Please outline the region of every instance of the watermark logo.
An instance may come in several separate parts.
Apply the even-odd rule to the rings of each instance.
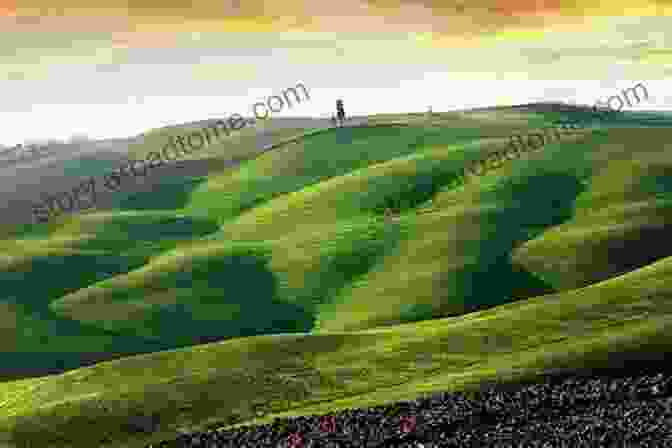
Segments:
[[[220,119],[198,131],[193,131],[185,136],[171,137],[166,145],[159,151],[153,151],[148,153],[145,160],[130,160],[125,164],[103,177],[102,184],[107,190],[116,192],[121,190],[121,186],[125,179],[141,176],[146,178],[152,169],[162,166],[210,145],[223,134],[230,136],[232,131],[240,130],[250,124],[255,124],[256,120],[246,119],[238,113],[232,115],[226,120]],[[76,208],[81,210],[94,207],[96,202],[96,178],[91,178],[77,186],[72,191],[51,196],[43,196],[42,203],[32,204],[34,223],[45,223],[50,219],[65,212],[69,213]],[[267,98],[266,103],[260,102],[255,103],[252,108],[257,120],[265,120],[269,118],[269,110],[274,113],[281,112],[285,104],[292,108],[291,94],[298,103],[302,101],[298,89],[302,91],[306,99],[310,99],[307,89],[303,83],[297,83],[296,88],[289,88],[282,91],[284,99],[276,95]],[[258,115],[259,107],[264,108],[265,112],[263,116]]]
[[[561,138],[563,133],[575,135],[579,131],[585,128],[587,120],[583,119],[570,119],[554,122],[556,126],[543,129],[539,132],[530,132],[524,137],[518,134],[510,136],[508,148],[490,153],[486,158],[475,162],[469,167],[465,168],[461,181],[465,181],[470,178],[484,175],[489,170],[501,167],[506,160],[512,160],[519,157],[524,153],[541,149],[548,143]],[[623,103],[619,96],[610,96],[606,103],[598,100],[592,109],[592,119],[604,120],[621,111]],[[642,89],[646,99],[650,97],[645,85],[641,83],[622,91],[628,105],[632,106],[628,95],[632,93],[639,103],[638,86]],[[618,110],[614,110],[611,105],[613,99],[618,99],[621,106]]]

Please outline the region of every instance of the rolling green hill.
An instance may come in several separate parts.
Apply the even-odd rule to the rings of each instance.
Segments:
[[[2,242],[0,315],[0,379],[0,432],[18,444],[30,441],[41,446],[133,446],[170,436],[179,429],[221,425],[387,402],[433,391],[474,387],[518,368],[509,380],[528,379],[545,370],[563,368],[613,367],[628,360],[661,359],[672,331],[672,244],[668,236],[672,223],[672,157],[666,153],[672,130],[659,124],[652,128],[622,117],[598,130],[588,130],[512,160],[464,184],[456,179],[466,165],[507,144],[509,134],[549,126],[558,113],[505,110],[438,114],[430,121],[419,115],[371,117],[371,126],[319,131],[260,154],[251,131],[197,155],[209,163],[206,176],[174,177],[161,188],[126,195],[113,210],[87,212],[30,228]],[[126,424],[130,415],[156,414],[162,424],[156,434],[133,434]],[[179,130],[154,130],[131,154],[142,155]],[[388,219],[380,212],[391,203],[398,204],[396,217]],[[301,129],[284,129],[277,136],[284,139],[301,133]],[[222,163],[226,158],[245,160],[235,167]]]

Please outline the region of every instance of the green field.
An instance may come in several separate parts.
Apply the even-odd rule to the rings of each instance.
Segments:
[[[396,115],[370,117],[371,126],[323,130],[260,154],[250,129],[196,155],[209,163],[206,177],[173,177],[155,191],[121,195],[115,209],[79,214],[32,226],[0,242],[0,380],[0,439],[20,447],[134,447],[173,436],[179,431],[266,421],[276,416],[300,415],[390,402],[440,390],[469,390],[486,381],[522,381],[552,369],[616,368],[635,361],[660,360],[667,353],[672,332],[672,155],[672,122],[647,126],[641,117],[627,115],[526,154],[466,183],[455,181],[465,166],[508,144],[508,135],[549,126],[559,115],[509,110],[488,112]],[[130,152],[139,158],[179,131],[158,129]],[[155,415],[161,424],[154,434],[134,433],[127,421],[137,415]],[[286,129],[275,132],[280,141],[314,130]],[[382,211],[394,203],[396,216],[387,220]],[[223,163],[233,158],[245,160],[233,168]]]

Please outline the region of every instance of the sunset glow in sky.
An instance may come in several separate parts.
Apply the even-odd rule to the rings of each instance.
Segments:
[[[344,0],[337,2],[308,1],[166,0],[161,2],[104,0],[95,2],[71,1],[0,1],[0,58],[1,117],[3,124],[0,144],[16,144],[27,139],[66,138],[76,133],[98,138],[132,136],[156,127],[241,113],[248,116],[251,104],[301,82],[309,89],[312,100],[281,112],[278,116],[331,116],[336,98],[344,98],[347,114],[425,111],[430,104],[435,111],[551,100],[591,104],[637,82],[644,82],[653,98],[636,107],[645,110],[672,109],[672,98],[666,79],[672,72],[672,47],[670,40],[672,2],[598,1],[576,3],[563,0],[511,0],[442,1]]]

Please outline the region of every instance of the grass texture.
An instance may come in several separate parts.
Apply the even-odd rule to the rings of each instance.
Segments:
[[[558,114],[498,110],[485,112],[370,117],[371,126],[324,130],[293,139],[301,130],[279,130],[278,138],[292,140],[262,153],[244,129],[236,142],[198,154],[211,163],[206,177],[170,179],[172,187],[136,194],[111,211],[84,213],[27,228],[1,242],[0,275],[0,357],[0,441],[21,446],[80,447],[138,447],[185,430],[267,421],[275,416],[298,415],[386,403],[440,390],[468,390],[489,381],[524,381],[553,369],[618,368],[634,362],[659,361],[667,354],[672,328],[672,245],[667,237],[672,225],[672,164],[668,144],[672,131],[660,123],[650,127],[624,116],[492,166],[482,175],[463,181],[464,168],[507,146],[509,135],[550,126]],[[150,415],[160,423],[153,434],[138,432],[128,421]],[[154,130],[135,154],[147,153],[174,130]],[[234,156],[244,161],[232,168],[220,162]],[[387,207],[395,210],[391,219],[382,213]]]

